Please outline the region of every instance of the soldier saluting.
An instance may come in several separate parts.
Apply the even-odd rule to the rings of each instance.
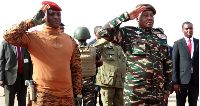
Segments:
[[[26,48],[30,52],[32,61],[34,65],[33,66],[33,79],[36,87],[37,95],[35,101],[33,101],[33,105],[46,106],[59,106],[57,105],[66,106],[74,106],[74,98],[78,98],[81,92],[82,86],[81,88],[82,78],[82,73],[80,61],[80,54],[78,46],[75,40],[69,35],[61,32],[59,27],[61,23],[61,9],[56,3],[48,1],[42,1],[43,6],[32,19],[30,19],[23,21],[9,29],[4,32],[4,39],[8,42],[16,46],[20,46]],[[31,28],[43,24],[43,25],[42,31],[30,32],[32,33],[26,31]]]
[[[125,106],[139,106],[139,105],[163,106],[165,101],[170,93],[171,82],[172,72],[172,63],[170,55],[166,37],[164,33],[158,28],[153,28],[154,20],[154,16],[156,12],[155,8],[149,4],[139,4],[136,9],[130,12],[131,13],[126,12],[115,18],[102,27],[98,32],[100,36],[104,38],[109,41],[119,44],[123,49],[127,57],[127,73],[125,79],[125,87],[124,92]],[[123,21],[124,22],[135,19],[135,17],[138,23],[138,27],[125,27],[119,28]]]

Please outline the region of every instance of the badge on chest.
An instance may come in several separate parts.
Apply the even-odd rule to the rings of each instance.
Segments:
[[[28,59],[24,59],[24,63],[28,63],[30,61]]]

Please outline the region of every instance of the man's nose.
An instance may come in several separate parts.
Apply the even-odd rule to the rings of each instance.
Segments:
[[[54,15],[54,18],[57,19],[60,17],[58,15]]]

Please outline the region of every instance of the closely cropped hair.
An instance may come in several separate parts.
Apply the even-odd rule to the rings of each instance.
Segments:
[[[191,22],[187,21],[182,24],[182,29],[184,25],[187,24],[191,24],[193,27],[193,24]]]
[[[102,28],[102,26],[96,26],[94,29],[94,34],[96,34],[98,30]]]

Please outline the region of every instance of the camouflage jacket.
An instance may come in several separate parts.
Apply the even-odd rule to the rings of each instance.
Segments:
[[[129,16],[127,12],[126,12],[121,15],[110,21],[106,24],[98,31],[99,35],[109,41],[119,44],[123,49],[127,57],[127,74],[125,80],[125,87],[128,86],[127,88],[131,88],[132,92],[139,97],[144,98],[148,98],[153,95],[154,97],[158,98],[162,95],[164,94],[168,94],[169,96],[169,89],[171,88],[172,68],[172,63],[171,58],[169,53],[169,49],[167,43],[166,37],[163,32],[159,29],[145,29],[134,27],[122,27],[120,28],[121,23],[130,20]]]
[[[108,41],[104,39],[103,39],[96,40],[98,41],[91,46],[95,46],[100,53],[102,57],[103,65],[98,68],[98,72],[96,78],[96,85],[103,86],[112,87],[123,88],[124,86],[125,77],[126,71],[126,58],[124,53],[122,49],[119,45],[115,45],[115,44]]]

